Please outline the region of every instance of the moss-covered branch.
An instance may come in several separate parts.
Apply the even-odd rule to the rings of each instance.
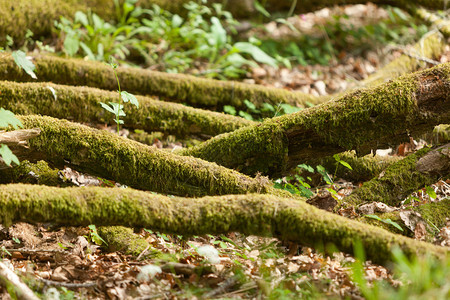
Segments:
[[[20,83],[5,81],[0,81],[0,107],[10,110],[17,114],[38,114],[67,119],[83,123],[113,123],[113,117],[100,106],[99,102],[107,103],[119,101],[117,93],[92,88],[58,85],[47,83]],[[138,97],[140,106],[125,105],[124,110],[127,116],[123,118],[127,127],[142,129],[149,131],[162,131],[180,136],[184,136],[188,134],[200,134],[210,136],[214,136],[221,133],[233,131],[239,128],[257,123],[226,114],[197,109],[174,103],[155,100],[150,97]]]
[[[431,24],[436,27],[443,33],[445,37],[450,38],[450,20],[446,19],[448,20],[443,19],[437,15],[430,12],[425,9],[421,8],[414,7],[410,10],[419,17],[428,23]]]
[[[263,179],[259,180],[251,178],[232,170],[192,157],[184,157],[130,140],[118,136],[109,132],[93,129],[86,126],[48,117],[34,116],[24,116],[19,117],[25,128],[41,128],[41,135],[29,141],[30,147],[34,150],[45,153],[47,157],[57,163],[69,163],[82,170],[140,189],[148,190],[170,194],[199,196],[204,195],[236,194],[254,192],[259,192],[263,193],[273,191],[269,181]]]
[[[412,154],[390,166],[378,176],[362,185],[362,187],[356,190],[349,196],[345,198],[345,203],[357,205],[366,202],[382,202],[393,206],[397,205],[409,195],[415,191],[427,185],[434,183],[444,176],[450,174],[450,143],[435,150],[428,149],[424,149]]]
[[[311,246],[334,244],[342,251],[352,252],[353,244],[356,240],[361,240],[366,250],[368,258],[378,262],[386,260],[390,255],[390,251],[398,244],[408,255],[431,253],[443,257],[448,253],[445,249],[390,233],[384,230],[344,218],[315,208],[303,202],[266,195],[230,195],[218,197],[208,197],[197,199],[173,198],[127,189],[95,188],[58,188],[17,184],[0,187],[0,223],[7,224],[18,221],[39,222],[48,222],[67,225],[122,225],[134,227],[144,227],[154,230],[188,235],[209,233],[214,234],[237,231],[247,234],[272,235],[288,240]]]
[[[127,91],[136,94],[158,96],[164,99],[168,99],[178,102],[184,102],[195,107],[221,107],[225,105],[231,105],[239,109],[247,109],[244,103],[246,99],[260,106],[264,103],[269,103],[275,106],[281,103],[287,103],[293,105],[304,106],[308,103],[315,103],[323,101],[319,98],[299,92],[292,92],[282,89],[273,88],[230,81],[222,81],[197,77],[181,74],[171,74],[135,68],[118,68],[117,71],[121,86]],[[117,82],[111,67],[99,62],[87,61],[79,59],[67,59],[45,55],[34,55],[34,62],[36,66],[36,73],[39,81],[49,81],[60,84],[94,87],[115,91],[117,87]],[[5,55],[0,60],[0,79],[14,81],[30,81],[31,79],[26,73],[15,65],[12,57]]]
[[[422,66],[426,66],[426,63],[414,57],[412,57],[407,54],[403,54],[389,63],[361,82],[361,86],[376,86],[376,85],[387,81],[404,74],[416,71]],[[410,49],[404,50],[416,56],[431,59],[437,59],[443,52],[447,43],[439,32],[434,32],[424,37]]]
[[[227,167],[237,169],[247,174],[259,172],[276,176],[285,173],[299,163],[327,156],[350,149],[355,149],[360,153],[367,153],[381,145],[409,139],[407,133],[421,133],[431,129],[436,125],[450,122],[450,62],[433,68],[404,76],[373,88],[363,89],[349,93],[336,100],[292,114],[267,120],[260,124],[239,129],[231,133],[223,134],[194,147],[179,151],[183,155],[190,155],[214,162]]]

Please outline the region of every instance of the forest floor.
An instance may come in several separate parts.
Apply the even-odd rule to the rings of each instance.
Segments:
[[[179,299],[224,298],[285,299],[289,298],[322,299],[344,298],[357,299],[365,298],[357,284],[355,258],[341,252],[329,257],[314,249],[268,237],[248,236],[238,233],[215,236],[211,235],[188,237],[155,232],[148,228],[135,229],[135,234],[148,242],[149,246],[137,256],[124,254],[122,249],[111,251],[99,235],[96,227],[56,227],[51,224],[37,224],[17,223],[8,228],[0,227],[0,253],[3,262],[22,276],[22,280],[46,299]],[[358,86],[358,81],[365,79],[389,61],[404,53],[409,46],[404,44],[401,49],[387,46],[355,55],[343,51],[327,65],[314,65],[273,68],[269,66],[261,66],[249,69],[244,82],[299,91],[316,96],[335,94]],[[314,196],[310,203],[326,210],[326,202],[319,199],[338,197],[343,199],[362,183],[335,178],[333,184],[321,184],[312,189]],[[375,281],[383,281],[395,288],[404,284],[395,274],[394,269],[364,261],[364,277],[370,287]],[[67,167],[59,171],[60,181],[76,186],[93,186],[122,185],[78,172]],[[432,197],[425,189],[416,193],[416,206],[450,197],[450,180],[442,180],[431,186],[436,195]],[[154,133],[150,143],[153,147],[173,149],[186,146],[184,141],[159,133]],[[360,6],[346,6],[347,13],[354,13],[355,23],[367,14],[375,12],[382,15],[383,10],[372,5]],[[444,227],[437,228],[433,243],[450,248],[450,219]],[[327,17],[332,12],[323,10],[317,13],[299,16],[305,26]],[[351,218],[362,217],[363,213],[354,208],[347,208],[337,213]],[[446,45],[445,51],[436,61],[443,63],[450,61],[450,46]],[[410,152],[418,149],[431,141],[411,141]],[[387,156],[405,156],[404,150],[393,149]],[[416,230],[409,235],[419,240],[424,239],[424,233]],[[0,287],[0,299],[11,299],[7,291]],[[135,133],[122,128],[121,135],[132,138]],[[104,128],[114,132],[116,127],[108,127],[102,124],[90,124],[91,126]],[[277,30],[270,30],[275,35],[282,35],[284,31],[275,25]],[[337,191],[336,195],[330,195],[329,188]],[[405,209],[384,207],[380,210]],[[412,220],[404,219],[405,225]],[[269,23],[268,27],[273,29],[274,25]],[[424,68],[431,66],[424,63]]]

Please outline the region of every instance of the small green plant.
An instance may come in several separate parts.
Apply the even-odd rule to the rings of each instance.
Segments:
[[[107,245],[106,241],[98,234],[97,229],[95,225],[90,225],[88,226],[89,230],[89,236],[88,238],[94,243],[98,245],[106,244]]]
[[[114,74],[116,78],[118,85],[119,103],[113,102],[109,102],[109,105],[101,102],[100,103],[103,109],[114,114],[115,118],[114,120],[117,126],[117,134],[120,134],[120,124],[124,124],[124,121],[119,118],[126,116],[126,115],[123,109],[122,101],[125,103],[129,102],[139,108],[139,103],[135,96],[125,91],[121,90],[120,84],[116,69],[117,69],[118,65],[111,62],[110,65],[113,69]]]
[[[364,275],[364,270],[363,263],[365,260],[364,250],[360,241],[354,245],[356,260],[352,267],[351,279],[356,283],[364,298],[369,300],[386,299],[396,299],[400,300],[419,299],[448,299],[450,295],[450,257],[439,260],[430,256],[426,256],[421,258],[415,257],[409,259],[399,248],[392,250],[393,268],[393,276],[395,280],[400,281],[399,287],[392,287],[387,281],[376,281],[369,284]]]
[[[293,106],[285,103],[281,103],[275,107],[269,103],[263,103],[261,107],[257,108],[255,104],[246,99],[243,101],[247,109],[237,111],[235,107],[230,105],[225,105],[223,108],[224,112],[235,116],[237,115],[248,120],[255,121],[261,121],[265,117],[274,117],[286,114],[294,113],[298,111],[302,110],[302,108]]]
[[[340,159],[340,156],[338,154],[334,154],[333,157],[335,159],[336,163],[336,167],[335,172],[333,177],[336,178],[336,176],[339,165],[342,165],[350,170],[353,170],[351,166],[346,162]]]
[[[404,231],[402,227],[397,223],[393,221],[389,218],[383,219],[376,215],[375,215],[367,214],[369,215],[364,215],[364,217],[371,218],[377,220],[386,224],[388,224],[393,226],[397,229],[401,231]]]
[[[118,60],[126,60],[133,52],[134,62],[142,63],[142,59],[146,65],[159,70],[173,73],[186,72],[213,78],[238,78],[246,74],[245,66],[255,67],[259,63],[267,64],[276,67],[278,62],[259,48],[259,40],[251,39],[247,41],[233,42],[231,36],[226,28],[232,32],[238,23],[229,12],[223,10],[221,4],[213,4],[212,8],[192,1],[184,5],[187,12],[186,16],[182,17],[164,10],[155,4],[152,9],[143,9],[135,5],[136,0],[126,0],[122,7],[116,0],[117,16],[117,21],[109,23],[101,19],[97,14],[77,12],[73,22],[64,18],[55,24],[64,40],[63,50],[68,56],[82,55],[94,60],[107,61],[112,57]]]
[[[2,246],[0,249],[0,254],[2,259],[3,259],[5,255],[12,256],[12,254],[4,247],[6,246]]]
[[[25,72],[35,79],[37,78],[34,72],[35,67],[33,63],[27,58],[25,52],[19,50],[11,53],[16,64],[21,68],[25,70]],[[15,116],[11,111],[0,108],[0,128],[4,128],[10,126],[16,129],[23,127],[22,123]],[[12,161],[19,166],[20,163],[16,155],[10,150],[8,146],[4,144],[0,144],[0,157],[2,158],[6,165],[11,166]],[[0,47],[0,52],[4,51]]]

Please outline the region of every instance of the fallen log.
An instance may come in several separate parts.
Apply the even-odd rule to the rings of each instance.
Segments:
[[[423,149],[391,165],[378,176],[369,181],[364,183],[361,188],[355,190],[352,194],[345,198],[346,205],[358,205],[367,202],[382,202],[392,206],[398,206],[407,196],[421,188],[436,182],[442,177],[450,175],[450,143],[433,150],[429,149]]]
[[[117,71],[121,86],[125,90],[133,94],[157,96],[163,99],[169,99],[176,102],[182,102],[195,107],[221,108],[225,105],[231,105],[238,109],[247,109],[243,100],[249,100],[259,107],[264,103],[269,103],[275,106],[281,103],[285,103],[295,106],[305,107],[309,104],[313,104],[324,101],[320,98],[299,92],[291,92],[283,89],[271,88],[258,85],[254,85],[231,81],[224,81],[195,77],[190,75],[166,73],[135,68],[118,68]],[[46,55],[33,55],[33,61],[36,66],[35,72],[39,81],[49,81],[59,84],[93,87],[108,90],[117,90],[117,82],[112,68],[100,62],[86,61],[79,59],[67,59]],[[15,64],[11,56],[5,55],[0,58],[0,80],[26,82],[32,79]]]
[[[450,122],[450,62],[433,68],[404,76],[373,88],[363,89],[351,92],[337,99],[296,113],[267,120],[257,125],[245,127],[213,138],[196,146],[178,151],[182,155],[189,155],[218,163],[223,166],[236,169],[247,174],[259,172],[275,177],[286,173],[300,163],[335,154],[346,150],[355,149],[359,155],[368,153],[372,149],[409,140],[408,134],[420,134],[430,130],[436,125]]]
[[[7,81],[0,81],[0,106],[17,114],[38,114],[71,120],[83,123],[108,123],[113,124],[113,115],[103,109],[99,103],[119,102],[118,93],[91,88],[75,86],[56,85],[49,83],[19,83]],[[239,117],[197,109],[180,104],[160,101],[147,97],[137,96],[139,103],[139,108],[132,105],[124,105],[124,111],[126,115],[124,119],[127,128],[143,129],[149,132],[154,131],[161,131],[183,137],[190,135],[214,136],[221,133],[233,131],[239,128],[257,123]]]
[[[376,262],[385,262],[394,248],[398,246],[409,256],[417,254],[431,254],[444,258],[448,253],[447,249],[393,234],[387,231],[320,210],[303,202],[267,195],[230,195],[218,197],[206,197],[197,199],[187,198],[172,198],[129,189],[105,188],[62,188],[17,184],[10,184],[0,187],[0,223],[7,225],[17,221],[38,222],[48,222],[67,225],[121,225],[133,227],[144,227],[154,230],[185,235],[216,234],[237,231],[247,234],[260,235],[271,235],[308,246],[327,245],[332,242],[339,250],[352,253],[354,241],[360,240],[365,248],[368,258]]]
[[[270,181],[266,178],[262,177],[255,179],[221,166],[191,157],[184,157],[130,140],[118,136],[109,132],[90,128],[86,126],[48,117],[36,116],[18,116],[25,128],[40,128],[41,134],[29,141],[30,148],[43,154],[58,165],[70,164],[79,170],[140,189],[147,190],[169,194],[197,196],[208,195],[235,194],[256,192],[261,193],[283,193],[283,191],[272,188]]]

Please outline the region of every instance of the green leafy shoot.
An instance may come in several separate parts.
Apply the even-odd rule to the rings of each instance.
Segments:
[[[353,170],[351,166],[346,162],[340,159],[340,156],[338,154],[334,154],[336,155],[333,155],[334,160],[335,158],[336,163],[336,167],[335,172],[333,177],[336,178],[336,176],[339,165],[342,165],[347,168],[351,170]]]
[[[127,116],[123,110],[124,106],[122,104],[122,100],[125,104],[129,102],[139,108],[139,103],[136,97],[132,94],[121,90],[120,82],[117,73],[116,68],[117,70],[118,65],[112,62],[109,64],[112,68],[118,85],[119,103],[114,102],[110,102],[107,104],[100,102],[102,108],[111,113],[115,115],[115,119],[114,120],[117,125],[117,134],[120,135],[120,124],[124,124],[124,121],[119,118]]]
[[[433,200],[437,198],[437,195],[435,191],[432,187],[428,186],[426,186],[425,188],[427,195],[431,198],[429,199]]]
[[[404,231],[402,227],[397,223],[388,218],[386,219],[381,219],[379,216],[375,215],[363,215],[366,217],[374,219],[393,226],[399,230],[402,231]]]
[[[102,238],[101,237],[98,233],[95,225],[89,225],[88,227],[90,231],[90,237],[91,241],[98,245],[106,244],[107,245],[106,241]]]
[[[27,58],[26,53],[20,50],[12,52],[12,56],[16,64],[21,68],[34,79],[37,79],[37,77],[35,73],[34,74],[35,66],[31,61],[31,60]]]

